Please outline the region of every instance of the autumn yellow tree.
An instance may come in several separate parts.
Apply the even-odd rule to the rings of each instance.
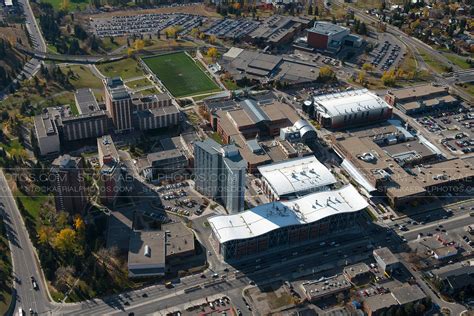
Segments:
[[[176,37],[177,29],[174,27],[169,27],[165,29],[165,33],[167,38],[174,38]]]
[[[38,243],[42,245],[52,245],[56,235],[56,233],[53,228],[54,227],[48,226],[41,226],[38,230]]]
[[[199,33],[199,29],[197,28],[192,28],[190,32],[191,36],[196,38],[197,36],[198,38]]]
[[[138,51],[142,50],[145,46],[145,44],[144,40],[138,39],[139,40],[135,40],[134,45],[133,45],[135,50]]]
[[[67,11],[69,7],[69,0],[62,0],[60,7],[61,10]]]
[[[366,75],[365,71],[359,71],[358,76],[358,82],[362,84],[366,83],[365,82]]]
[[[394,86],[396,81],[396,76],[394,71],[392,69],[391,71],[387,71],[383,74],[381,79],[383,84],[386,86]]]
[[[71,253],[79,254],[82,253],[82,246],[78,242],[78,237],[76,231],[71,228],[64,228],[58,233],[54,239],[53,246],[57,250],[64,255]]]
[[[362,69],[365,71],[371,71],[373,70],[373,66],[372,65],[368,63],[364,63],[362,66]]]
[[[199,38],[202,40],[204,40],[206,37],[205,33],[203,32],[199,34]]]
[[[214,47],[210,47],[207,52],[207,56],[208,56],[214,60],[217,57],[218,53],[218,52],[217,48]]]
[[[325,82],[328,81],[335,79],[335,74],[333,70],[328,66],[325,66],[320,68],[318,79],[321,81]]]
[[[208,42],[211,44],[215,44],[217,39],[215,35],[211,35],[210,37],[209,35]]]

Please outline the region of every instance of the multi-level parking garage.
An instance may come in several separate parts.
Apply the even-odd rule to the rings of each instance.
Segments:
[[[287,249],[304,243],[329,237],[338,232],[354,229],[356,220],[361,210],[365,209],[368,205],[366,201],[352,185],[347,185],[338,190],[319,192],[307,195],[301,198],[289,201],[277,201],[255,207],[247,211],[233,215],[212,217],[208,220],[212,229],[214,242],[218,244],[219,253],[223,256],[224,260],[233,260],[266,252],[270,250]]]

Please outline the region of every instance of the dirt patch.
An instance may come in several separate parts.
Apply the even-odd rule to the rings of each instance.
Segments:
[[[26,33],[21,27],[21,24],[10,24],[9,26],[5,27],[0,27],[0,38],[7,40],[13,45],[18,42],[17,41],[19,38],[22,44],[22,45],[28,48],[30,48],[30,47]]]

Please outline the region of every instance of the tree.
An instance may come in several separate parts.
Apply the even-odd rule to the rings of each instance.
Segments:
[[[52,245],[56,234],[52,226],[41,226],[38,230],[38,243],[42,245]]]
[[[54,240],[54,248],[56,249],[63,254],[74,253],[78,250],[77,237],[77,232],[70,228],[64,228],[57,234]]]
[[[191,36],[195,38],[198,37],[199,33],[199,29],[197,28],[192,28],[192,30],[190,32]]]
[[[144,40],[139,39],[134,42],[134,49],[137,51],[139,51],[143,49],[145,45],[145,44]]]
[[[217,57],[218,53],[218,52],[217,48],[213,47],[210,47],[207,52],[207,56],[211,57],[213,60]]]
[[[373,70],[373,66],[372,65],[368,63],[364,63],[362,66],[362,70],[367,71],[371,71]]]
[[[385,86],[394,86],[396,81],[396,79],[395,74],[393,70],[387,72],[386,73],[385,71],[381,78],[382,82]]]
[[[358,82],[362,84],[366,83],[365,82],[365,77],[366,75],[364,71],[359,71],[358,76]]]
[[[174,27],[169,27],[165,29],[165,32],[166,38],[174,38],[176,37],[177,29]]]
[[[209,35],[208,42],[211,44],[215,44],[217,39],[215,35],[211,35],[210,37]]]
[[[329,66],[325,66],[320,68],[318,79],[323,82],[331,81],[332,80],[336,79],[336,77],[334,72]]]

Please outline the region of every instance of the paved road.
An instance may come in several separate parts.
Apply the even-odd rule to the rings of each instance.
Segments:
[[[37,259],[20,213],[5,178],[3,171],[0,170],[0,205],[5,218],[6,227],[13,261],[14,285],[16,292],[16,296],[15,311],[21,306],[26,312],[31,308],[40,314],[48,313],[51,310],[52,306],[49,302],[45,289],[45,285],[41,276]],[[34,290],[32,286],[30,276],[34,276],[39,286],[39,290]]]
[[[23,9],[25,15],[26,27],[28,31],[32,44],[32,49],[42,52],[47,52],[47,47],[39,27],[38,23],[34,17],[33,12],[30,5],[29,0],[19,0],[18,3]],[[41,61],[35,58],[33,58],[24,66],[23,70],[17,78],[21,78],[24,76],[29,79],[39,70]]]

